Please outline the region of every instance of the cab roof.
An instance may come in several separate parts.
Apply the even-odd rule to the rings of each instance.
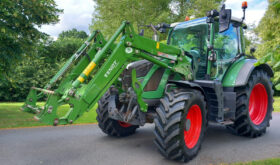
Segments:
[[[200,24],[206,23],[207,17],[201,17],[203,18],[199,18],[187,21],[181,22],[180,22],[173,23],[169,26],[174,27],[176,26],[176,28],[185,28],[190,26],[194,26]],[[242,23],[242,19],[235,17],[232,16],[231,19],[231,21]],[[247,23],[243,22],[244,25]]]

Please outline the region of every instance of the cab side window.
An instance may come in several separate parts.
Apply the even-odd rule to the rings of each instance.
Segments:
[[[220,33],[219,32],[219,25],[216,21],[215,26],[215,31],[214,35],[215,39],[214,40],[214,52],[215,50],[217,60],[215,61],[211,70],[211,76],[212,78],[216,78],[222,80],[225,73],[228,68],[231,64],[232,60],[236,57],[237,54],[239,54],[238,45],[238,38],[237,27],[233,26],[231,22],[229,29],[224,32]]]
[[[217,59],[220,59],[221,61],[225,60],[226,61],[232,59],[239,53],[238,50],[238,40],[237,33],[237,29],[238,28],[234,27],[231,23],[229,28],[227,31],[220,33],[219,32],[219,27],[217,23],[215,26],[215,38],[214,47],[216,51],[217,55]]]

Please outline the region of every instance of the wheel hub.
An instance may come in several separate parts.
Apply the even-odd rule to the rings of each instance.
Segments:
[[[119,121],[118,122],[121,127],[127,128],[133,125],[130,124],[125,122]]]
[[[186,119],[185,127],[185,131],[189,131],[191,126],[191,121],[188,119]]]
[[[184,136],[185,145],[190,149],[192,149],[197,143],[199,139],[201,131],[202,125],[202,116],[200,107],[196,104],[191,106],[186,117],[185,125]]]
[[[264,120],[266,116],[267,112],[268,101],[268,97],[267,92],[264,85],[260,83],[257,83],[252,90],[249,101],[249,115],[252,122],[256,125],[260,125]]]

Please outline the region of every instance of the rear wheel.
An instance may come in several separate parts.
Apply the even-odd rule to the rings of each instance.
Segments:
[[[108,98],[116,96],[115,95],[115,94],[110,95],[110,91],[107,91],[103,96],[98,103],[97,113],[97,117],[98,125],[103,132],[111,136],[116,136],[121,137],[128,136],[135,133],[136,129],[140,126],[131,125],[131,124],[120,121],[115,120],[110,118],[109,115],[108,110],[108,106],[110,99]],[[118,102],[118,100],[116,98],[114,101]],[[115,105],[119,104],[121,103],[118,103]]]
[[[155,126],[154,133],[156,137],[154,141],[158,149],[162,155],[169,159],[182,161],[186,162],[190,160],[196,156],[201,146],[202,141],[206,128],[206,105],[204,97],[200,91],[192,89],[176,89],[166,93],[165,97],[161,101],[160,105],[156,111],[156,116],[154,120]]]
[[[272,84],[269,77],[267,73],[262,70],[254,70],[249,79],[248,84],[244,87],[238,88],[236,89],[237,95],[236,118],[234,125],[230,126],[230,127],[236,134],[245,136],[254,137],[260,136],[266,132],[266,129],[269,125],[270,120],[272,119],[273,103],[273,95]]]

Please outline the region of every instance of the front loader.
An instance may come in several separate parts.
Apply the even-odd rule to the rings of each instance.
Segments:
[[[266,64],[259,65],[256,59],[245,54],[245,44],[243,30],[247,27],[243,22],[248,4],[244,2],[242,7],[244,12],[244,17],[240,19],[232,17],[230,9],[225,9],[224,4],[221,11],[212,10],[207,13],[207,17],[170,24],[148,25],[154,32],[154,38],[150,39],[143,36],[143,30],[138,35],[129,22],[124,21],[116,32],[107,42],[99,31],[94,31],[81,47],[65,64],[43,89],[33,87],[30,92],[21,110],[28,112],[36,113],[36,119],[46,123],[55,125],[64,124],[71,124],[85,112],[90,110],[94,105],[98,104],[97,113],[98,124],[101,130],[108,135],[121,137],[133,134],[138,127],[150,123],[154,123],[155,144],[162,155],[169,159],[187,162],[196,156],[200,148],[209,121],[225,125],[236,134],[251,137],[256,137],[265,133],[270,121],[273,109],[273,95],[272,84],[270,79],[273,75],[271,68]],[[58,108],[66,103],[71,107],[64,117],[58,116]],[[157,32],[168,32],[167,45],[159,42]],[[46,97],[47,101],[43,107],[36,106],[36,102]]]

